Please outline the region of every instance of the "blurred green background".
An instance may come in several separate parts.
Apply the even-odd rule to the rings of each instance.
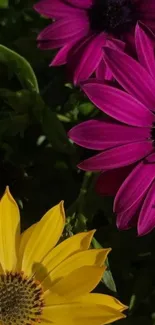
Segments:
[[[93,244],[95,248],[99,245],[106,247],[112,247],[108,262],[108,267],[102,282],[98,290],[115,296],[129,306],[128,317],[116,323],[124,325],[155,324],[155,232],[142,238],[138,238],[135,230],[119,232],[115,225],[115,217],[112,212],[112,206],[113,198],[98,197],[93,188],[98,174],[85,173],[77,169],[76,164],[91,153],[76,146],[67,139],[67,131],[73,126],[80,122],[99,115],[98,110],[91,104],[78,88],[74,88],[67,79],[67,75],[64,67],[56,68],[49,68],[49,63],[54,55],[53,51],[40,51],[37,47],[36,36],[50,22],[36,13],[32,9],[33,2],[28,0],[23,1],[17,0],[0,0],[0,196],[4,192],[5,186],[9,185],[11,191],[18,203],[21,210],[22,222],[22,229],[25,229],[41,217],[46,210],[63,199],[65,203],[67,222],[64,237],[67,237],[74,233],[88,229],[96,228],[97,230]]]

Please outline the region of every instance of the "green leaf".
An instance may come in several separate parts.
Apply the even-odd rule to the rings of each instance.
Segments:
[[[0,0],[0,8],[7,8],[8,6],[8,0]]]
[[[4,136],[16,136],[17,134],[21,134],[22,137],[23,135],[23,134],[28,125],[29,121],[29,119],[27,115],[25,114],[19,115],[15,114],[11,114],[10,117],[3,119],[0,120],[0,139]]]
[[[62,124],[59,120],[55,112],[52,112],[49,107],[45,107],[44,110],[42,120],[42,126],[46,136],[54,149],[62,152],[73,153],[73,147],[69,141],[64,128]]]
[[[30,108],[33,104],[33,95],[36,93],[28,92],[30,91],[24,89],[16,92],[11,91],[7,89],[2,89],[1,87],[0,92],[0,97],[3,98],[4,102],[12,108],[15,112],[22,113],[26,112],[27,113],[30,109]]]
[[[110,270],[108,258],[107,258],[105,263],[107,267],[107,268],[104,273],[102,280],[102,281],[106,286],[109,289],[114,292],[117,292],[116,286],[111,272]],[[95,238],[92,239],[92,243],[94,247],[95,248],[103,248]]]
[[[94,109],[94,105],[90,102],[85,102],[87,103],[83,103],[78,106],[79,112],[85,116],[89,115]]]
[[[149,296],[149,292],[150,293],[153,286],[154,272],[154,268],[149,268],[147,265],[146,267],[139,271],[137,274],[136,280],[133,287],[133,291],[132,295],[130,299],[129,310],[131,312],[140,305],[141,302]]]
[[[7,89],[0,89],[0,95],[9,106],[11,106],[14,111],[19,114],[24,113],[30,116],[30,121],[33,122],[35,118],[41,125],[44,133],[54,149],[58,151],[70,154],[74,152],[74,148],[68,139],[67,135],[62,123],[59,120],[55,112],[52,112],[50,108],[46,106],[40,95],[34,92],[26,90],[22,90],[17,92],[13,92]]]
[[[21,84],[23,88],[39,93],[38,83],[36,77],[32,68],[28,61],[17,53],[10,49],[2,45],[0,45],[0,62],[5,63],[8,67],[8,68],[11,73],[15,73]]]
[[[107,288],[114,292],[117,292],[116,286],[111,272],[109,268],[109,264],[108,257],[106,261],[107,268],[104,273],[104,275],[102,279],[103,283],[105,284]]]

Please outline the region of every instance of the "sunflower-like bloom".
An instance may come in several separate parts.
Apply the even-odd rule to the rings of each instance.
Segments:
[[[69,70],[73,76],[74,83],[78,83],[87,79],[91,74],[96,73],[97,78],[102,79],[111,79],[111,71],[105,66],[102,51],[104,45],[124,49],[124,42],[127,44],[130,50],[134,48],[134,29],[137,21],[141,20],[142,22],[146,24],[155,32],[155,4],[154,0],[68,0],[41,0],[34,7],[39,13],[55,20],[55,22],[43,30],[38,37],[38,44],[40,48],[45,49],[61,48],[50,65],[58,65],[67,64]]]
[[[0,202],[0,322],[4,325],[11,325],[36,324],[40,323],[44,325],[52,323],[58,325],[63,324],[74,325],[72,324],[88,325],[93,325],[106,324],[124,317],[122,312],[126,307],[114,298],[107,295],[90,293],[96,286],[99,282],[105,269],[104,262],[110,249],[90,249],[88,250],[94,231],[80,233],[56,245],[59,240],[63,230],[65,222],[65,216],[62,201],[57,205],[48,211],[39,222],[33,225],[20,235],[20,216],[18,206],[11,195],[8,187]]]

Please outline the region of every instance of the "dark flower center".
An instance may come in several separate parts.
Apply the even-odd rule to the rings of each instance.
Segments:
[[[93,5],[89,11],[88,12],[90,20],[91,27],[93,31],[99,32],[104,31],[116,35],[122,32],[128,31],[132,25],[134,25],[136,20],[135,13],[135,9],[133,4],[133,0],[95,0]]]
[[[21,273],[16,273],[8,272],[5,274],[1,274],[0,277],[0,323],[4,325],[24,325],[22,324],[31,325],[39,322],[42,311],[43,303],[42,294],[42,290],[41,285],[33,280],[33,278],[28,278]]]

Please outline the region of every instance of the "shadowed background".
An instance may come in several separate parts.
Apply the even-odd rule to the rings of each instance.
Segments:
[[[32,10],[32,1],[14,1],[0,0],[0,196],[4,192],[5,186],[9,185],[11,190],[19,205],[22,217],[22,229],[25,229],[40,218],[46,210],[63,199],[65,203],[67,222],[64,238],[74,233],[88,229],[97,228],[96,236],[97,241],[92,242],[94,246],[112,247],[108,262],[108,268],[99,289],[102,292],[107,292],[117,297],[123,302],[130,306],[127,319],[117,322],[123,325],[155,325],[155,232],[142,238],[137,238],[136,231],[132,230],[122,232],[118,231],[115,225],[115,217],[112,212],[113,198],[97,196],[93,188],[98,174],[85,173],[77,169],[76,164],[90,155],[90,151],[84,150],[71,143],[67,137],[67,131],[73,126],[82,121],[100,115],[99,111],[91,104],[78,88],[74,88],[70,83],[64,68],[49,68],[49,63],[54,55],[53,51],[40,51],[37,47],[36,36],[49,22],[45,17],[41,17]]]

